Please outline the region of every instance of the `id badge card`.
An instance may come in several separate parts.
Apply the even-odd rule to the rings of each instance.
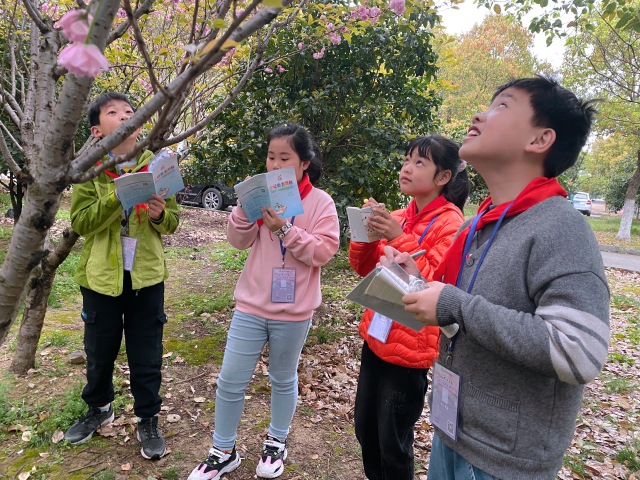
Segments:
[[[121,236],[121,240],[123,256],[124,271],[131,271],[133,267],[133,261],[134,263],[137,242],[136,238],[125,236]]]
[[[432,384],[431,423],[442,431],[442,432],[455,441],[457,437],[457,430],[459,399],[460,376],[456,374],[441,364],[436,362],[434,366]]]
[[[273,268],[272,274],[272,278],[271,301],[275,303],[294,303],[295,299],[296,270],[292,268]]]
[[[386,343],[393,321],[389,318],[381,314],[374,312],[371,322],[367,331],[367,334],[383,343]]]

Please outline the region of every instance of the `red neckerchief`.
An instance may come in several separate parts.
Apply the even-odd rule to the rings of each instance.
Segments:
[[[143,210],[148,211],[148,206],[146,203],[142,203],[135,206],[135,207],[139,225],[141,221],[140,209],[145,209]],[[103,172],[110,177],[114,179],[120,177],[121,175],[116,173],[109,170],[104,170]],[[144,172],[148,171],[148,165],[145,165],[135,172]],[[102,164],[99,160],[96,164],[98,167]]]
[[[405,221],[402,227],[404,233],[411,233],[415,225],[420,223],[425,216],[431,212],[444,206],[447,202],[443,194],[433,200],[419,212],[417,210],[417,205],[414,197],[410,202],[405,211]]]
[[[307,173],[305,172],[302,179],[298,184],[298,188],[300,196],[302,200],[310,193],[313,188],[313,186],[310,181]],[[262,218],[257,220],[258,227],[261,227],[264,221]]]
[[[556,178],[539,177],[528,184],[514,200],[505,217],[511,217],[521,213],[533,206],[553,196],[562,196],[567,197],[567,193],[558,182]],[[442,278],[444,283],[455,285],[459,270],[462,264],[462,258],[466,239],[469,232],[470,224],[464,231],[460,232],[443,259],[436,271],[433,278]],[[476,227],[477,231],[481,230],[485,225],[498,220],[503,212],[512,202],[505,202],[490,210],[481,217]],[[478,213],[482,212],[493,203],[489,195],[478,208]]]

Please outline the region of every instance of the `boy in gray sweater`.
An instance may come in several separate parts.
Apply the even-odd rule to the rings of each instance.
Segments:
[[[491,195],[480,206],[477,216],[463,225],[434,279],[442,277],[443,282],[431,282],[426,290],[404,296],[405,308],[427,325],[459,324],[459,333],[451,339],[441,335],[439,359],[434,369],[430,407],[435,431],[428,472],[428,480],[495,479],[554,479],[562,466],[564,453],[571,443],[585,384],[597,377],[606,359],[609,340],[609,291],[599,249],[591,228],[566,199],[567,195],[555,178],[574,164],[588,136],[595,110],[589,102],[584,102],[551,79],[540,77],[515,80],[498,89],[488,110],[475,115],[459,154],[476,169],[485,180]],[[389,247],[383,260],[394,259],[412,270],[412,260]]]

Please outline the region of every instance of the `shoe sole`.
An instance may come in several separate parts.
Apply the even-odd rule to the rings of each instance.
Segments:
[[[142,457],[148,460],[158,460],[163,457],[166,453],[166,444],[165,446],[165,450],[161,453],[163,454],[150,456],[146,455],[143,448],[141,448],[140,452]],[[141,442],[140,435],[139,437],[139,432],[136,432],[136,436],[138,441]]]
[[[281,476],[284,471],[284,461],[286,460],[287,456],[287,449],[285,447],[285,449],[282,460],[282,464],[279,469],[274,472],[266,473],[261,473],[258,471],[259,465],[259,463],[256,469],[256,474],[258,478],[262,478],[271,479]]]
[[[71,441],[67,439],[66,440],[72,445],[77,445],[85,442],[91,439],[96,430],[113,422],[115,417],[113,411],[111,415],[111,416],[100,424],[99,426],[86,437],[82,439],[75,441]]]

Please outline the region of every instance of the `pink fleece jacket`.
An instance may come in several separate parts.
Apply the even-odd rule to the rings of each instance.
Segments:
[[[235,206],[230,216],[227,229],[228,242],[234,247],[241,250],[252,248],[236,286],[234,294],[237,310],[264,318],[287,321],[301,321],[311,318],[315,310],[321,303],[320,270],[333,256],[339,248],[339,224],[335,205],[331,197],[325,192],[314,187],[302,201],[304,213],[295,217],[292,230],[283,238],[283,245],[286,249],[285,258],[285,268],[296,268],[295,303],[271,303],[271,289],[272,269],[282,267],[282,256],[279,239],[264,225],[258,227],[257,222],[248,222],[244,210]]]

